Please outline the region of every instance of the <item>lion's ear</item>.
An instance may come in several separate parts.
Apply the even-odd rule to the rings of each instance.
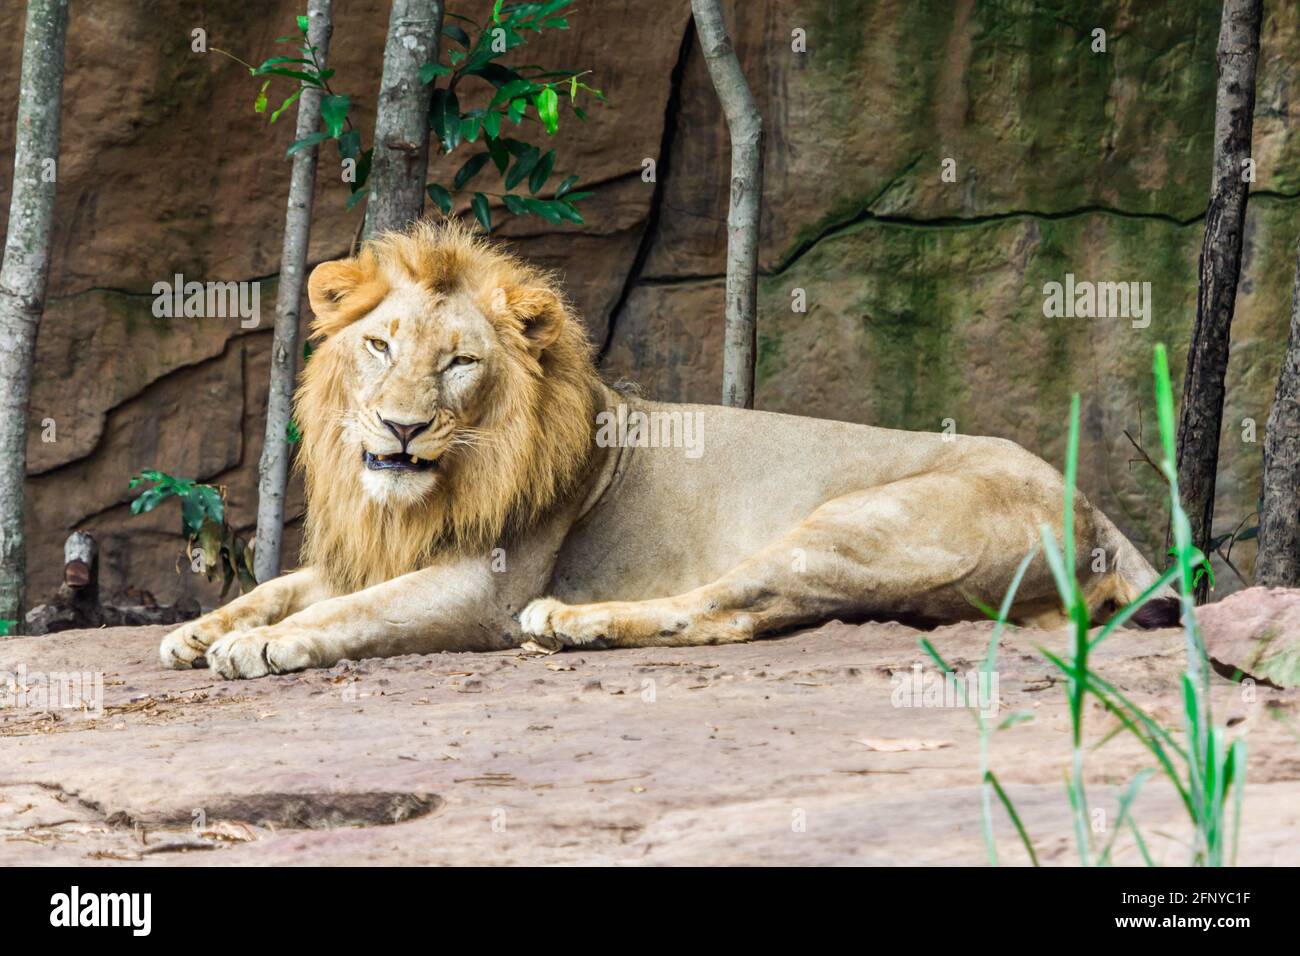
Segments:
[[[521,323],[523,333],[529,344],[529,351],[538,356],[553,344],[559,337],[565,323],[568,319],[568,313],[563,301],[552,291],[543,287],[520,287],[503,291],[506,307]]]
[[[373,270],[368,270],[356,259],[350,258],[320,264],[312,272],[308,282],[309,301],[314,315],[313,332],[327,336],[334,334],[374,307],[382,296],[382,290],[367,290],[378,294],[359,294],[363,285],[373,285],[367,282],[373,275]]]

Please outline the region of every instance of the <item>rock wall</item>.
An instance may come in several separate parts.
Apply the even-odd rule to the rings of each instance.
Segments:
[[[1083,393],[1083,485],[1151,555],[1162,549],[1165,519],[1156,475],[1136,458],[1124,430],[1155,445],[1149,365],[1154,342],[1169,344],[1177,383],[1196,304],[1195,271],[1209,182],[1219,4],[1208,0],[1114,0],[1100,3],[963,0],[752,0],[725,4],[734,39],[767,124],[758,400],[762,408],[901,427],[1005,435],[1059,462],[1070,392]],[[175,505],[131,517],[127,479],[146,466],[227,485],[235,524],[251,529],[282,224],[292,123],[267,124],[250,109],[257,85],[229,58],[190,52],[190,30],[205,28],[211,45],[255,61],[271,54],[299,7],[285,0],[246,5],[190,0],[84,0],[71,15],[51,294],[40,334],[29,451],[29,561],[33,600],[56,586],[63,538],[78,527],[100,538],[107,591],[133,583],[168,601],[184,593],[214,603],[216,589],[177,567],[179,518]],[[578,170],[593,191],[584,228],[506,219],[501,231],[524,254],[564,272],[610,377],[632,378],[657,398],[714,401],[720,392],[722,295],[728,170],[726,133],[683,0],[652,4],[604,0],[575,9],[572,31],[530,42],[532,61],[591,68],[611,103],[558,137],[559,168]],[[1228,531],[1256,508],[1264,426],[1283,349],[1300,212],[1300,157],[1292,141],[1300,109],[1291,103],[1300,48],[1300,9],[1267,5],[1255,127],[1256,167],[1228,384],[1216,525]],[[338,2],[331,63],[369,133],[387,18],[383,0]],[[151,287],[177,273],[200,281],[261,280],[262,326],[243,330],[236,319],[155,319]],[[1130,320],[1045,318],[1042,286],[1072,273],[1080,280],[1151,282],[1151,325],[1135,329]],[[23,10],[11,3],[0,14],[0,218],[7,210]],[[321,173],[310,257],[317,262],[346,252],[361,214],[344,210],[345,185]],[[466,157],[459,151],[434,167],[444,181]],[[1233,552],[1248,576],[1253,544]],[[1106,30],[1106,53],[1091,50],[1096,27]],[[487,1],[450,6],[478,17]],[[941,179],[944,159],[955,161],[955,183]],[[644,159],[656,160],[655,182],[642,177]],[[796,29],[806,37],[806,53],[792,50]]]

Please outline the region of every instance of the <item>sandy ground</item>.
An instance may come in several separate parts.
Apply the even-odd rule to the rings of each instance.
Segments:
[[[917,632],[897,624],[832,625],[742,646],[568,653],[539,658],[508,652],[345,662],[330,670],[241,682],[224,682],[207,671],[160,670],[155,649],[166,628],[120,628],[0,641],[0,668],[39,691],[50,672],[102,672],[102,712],[49,709],[36,693],[0,709],[0,863],[7,864],[917,864],[982,865],[977,737],[971,712],[957,707],[895,707],[894,680],[922,660]],[[1022,710],[1033,718],[995,734],[991,763],[1018,806],[1044,864],[1076,862],[1062,777],[1070,756],[1064,688],[1035,646],[1064,648],[1064,635],[1016,630],[1001,639],[997,719]],[[1214,678],[1215,714],[1248,740],[1249,770],[1240,863],[1300,864],[1300,692],[1236,685]],[[1180,726],[1177,680],[1184,659],[1181,633],[1123,631],[1098,650],[1094,667],[1125,694],[1171,728]],[[1125,734],[1089,755],[1087,778],[1099,841],[1107,839],[1121,790],[1152,757]],[[1186,817],[1170,785],[1153,776],[1134,813],[1158,862],[1185,862]],[[945,627],[928,635],[953,665],[965,670],[982,656],[990,624]],[[1028,861],[1004,815],[995,826],[1004,863]],[[1090,702],[1086,720],[1092,744],[1116,726],[1114,718]],[[1119,836],[1116,862],[1141,862],[1130,838]]]

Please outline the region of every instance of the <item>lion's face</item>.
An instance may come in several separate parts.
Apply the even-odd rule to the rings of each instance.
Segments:
[[[501,345],[490,321],[467,292],[442,297],[415,283],[406,282],[393,287],[375,309],[340,333],[333,347],[341,352],[343,382],[349,407],[344,416],[344,441],[355,449],[353,465],[359,470],[363,489],[378,502],[397,503],[421,500],[437,486],[441,472],[456,466],[452,448],[474,442],[478,423],[487,415],[501,374]]]
[[[297,460],[305,472],[307,501],[305,559],[324,570],[340,589],[354,589],[422,567],[440,549],[484,546],[499,539],[507,530],[538,519],[579,476],[591,458],[594,403],[601,387],[584,330],[571,313],[553,277],[524,263],[454,222],[421,225],[365,243],[358,256],[318,265],[307,283],[318,347],[304,367],[295,414],[304,434]]]

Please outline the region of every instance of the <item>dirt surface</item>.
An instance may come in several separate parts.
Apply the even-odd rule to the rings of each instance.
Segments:
[[[957,707],[896,707],[895,682],[922,660],[917,632],[898,624],[831,625],[783,638],[730,647],[603,651],[528,658],[515,652],[425,656],[343,663],[331,669],[245,682],[224,682],[207,671],[160,670],[155,650],[165,628],[106,629],[0,641],[0,670],[19,677],[31,696],[0,709],[0,864],[483,864],[490,863],[793,864],[982,864],[977,735],[971,713]],[[999,664],[999,721],[1020,710],[1033,717],[995,735],[991,763],[1014,800],[1045,864],[1075,862],[1063,777],[1070,756],[1063,687],[1035,647],[1064,648],[1065,635],[1021,630],[1003,636]],[[1236,685],[1214,677],[1214,707],[1249,743],[1249,771],[1240,863],[1300,864],[1300,691]],[[1180,631],[1124,632],[1097,649],[1094,667],[1125,694],[1171,728],[1181,726],[1176,686],[1184,655]],[[1089,800],[1099,827],[1110,825],[1120,791],[1151,756],[1124,734],[1088,756]],[[1187,823],[1172,788],[1153,776],[1134,811],[1156,861],[1184,863]],[[102,712],[50,709],[39,693],[51,673],[102,673]],[[982,656],[990,624],[945,627],[928,635],[953,666],[964,671]],[[1010,826],[999,811],[996,826],[1004,862],[1027,862]],[[1085,721],[1094,744],[1115,726],[1115,719],[1091,703]],[[1140,863],[1131,839],[1119,837],[1117,862]]]

